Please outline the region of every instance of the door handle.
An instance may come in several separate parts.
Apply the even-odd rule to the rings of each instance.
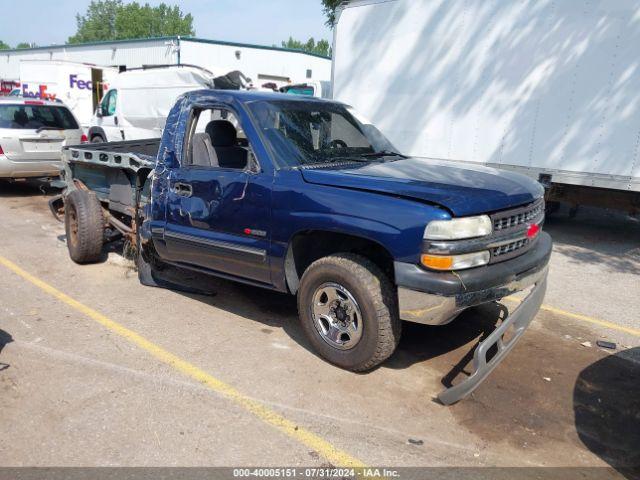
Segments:
[[[173,192],[177,195],[185,197],[191,197],[193,193],[193,190],[191,185],[184,183],[180,182],[176,182],[173,186]]]

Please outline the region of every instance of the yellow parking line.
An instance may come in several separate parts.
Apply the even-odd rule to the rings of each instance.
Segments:
[[[333,446],[330,442],[299,426],[259,402],[248,397],[230,385],[216,378],[190,363],[184,360],[113,320],[72,298],[43,281],[27,272],[14,263],[0,255],[0,264],[62,302],[82,313],[93,320],[151,354],[163,363],[167,364],[191,378],[201,383],[213,391],[223,395],[253,414],[262,421],[272,426],[325,457],[335,466],[361,468],[365,467],[364,463]]]
[[[630,327],[619,325],[608,321],[566,311],[549,305],[543,304],[539,309],[559,315],[589,323],[605,327],[611,329],[627,333],[631,335],[640,337],[640,330]],[[505,300],[514,301],[520,301],[522,300],[514,296],[504,297]]]

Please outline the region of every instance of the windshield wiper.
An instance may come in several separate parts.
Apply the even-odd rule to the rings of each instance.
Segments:
[[[328,159],[328,163],[334,163],[338,161],[346,161],[363,162],[367,162],[367,160],[362,159],[364,158],[359,158],[358,156],[354,156],[348,155],[350,156],[340,156],[332,157],[329,161]]]
[[[370,163],[370,161],[365,159],[356,157],[348,156],[338,156],[323,160],[302,162],[300,166],[306,167],[309,166],[321,166],[332,165],[339,162],[364,163]]]
[[[36,131],[36,133],[38,133],[44,130],[64,130],[64,129],[60,127],[46,126],[40,126]]]
[[[373,157],[394,156],[405,158],[409,158],[408,157],[402,154],[388,150],[380,150],[382,151],[367,153],[363,153],[359,155],[362,157],[366,157],[370,158]]]

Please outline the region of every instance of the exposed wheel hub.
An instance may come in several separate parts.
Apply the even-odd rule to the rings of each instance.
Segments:
[[[340,306],[337,306],[335,310],[335,315],[338,321],[339,321],[343,324],[347,323],[345,322],[347,318],[347,314],[344,307]]]

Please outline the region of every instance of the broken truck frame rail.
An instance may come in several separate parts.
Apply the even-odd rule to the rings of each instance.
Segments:
[[[145,204],[149,194],[145,190],[149,173],[153,170],[160,142],[160,138],[152,139],[78,145],[65,147],[62,152],[63,169],[61,173],[61,179],[65,185],[65,194],[77,189],[92,191],[102,203],[103,215],[106,225],[113,228],[135,245],[136,223],[139,208]],[[64,209],[63,193],[49,200],[49,207],[57,220],[63,221]]]

